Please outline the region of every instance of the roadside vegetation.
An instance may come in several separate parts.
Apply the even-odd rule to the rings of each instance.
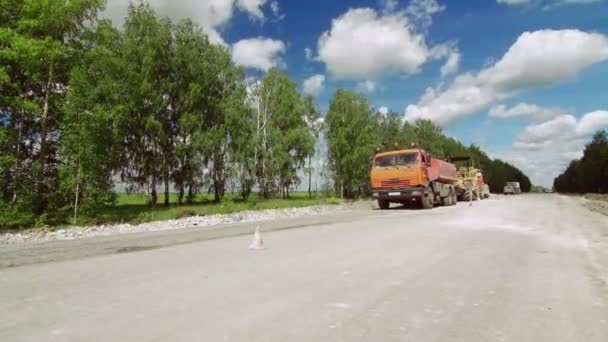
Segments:
[[[565,171],[554,180],[554,187],[555,191],[565,193],[583,193],[608,194],[608,133],[605,131],[599,131],[593,137],[591,141],[586,146],[581,159],[573,160]]]
[[[324,120],[312,97],[301,94],[296,83],[282,70],[273,68],[258,79],[247,77],[245,71],[233,64],[227,47],[211,44],[202,29],[189,20],[175,22],[160,17],[143,1],[132,2],[123,27],[117,27],[97,17],[106,3],[102,0],[7,0],[0,4],[0,215],[0,228],[114,222],[139,222],[172,218],[192,214],[209,214],[247,209],[307,205],[335,201],[330,197],[351,198],[365,195],[369,191],[368,172],[374,149],[389,149],[397,143],[404,147],[416,142],[437,157],[471,155],[476,165],[482,168],[492,191],[500,192],[507,181],[520,181],[523,192],[530,189],[529,179],[519,170],[506,162],[491,159],[477,146],[466,146],[442,133],[442,129],[429,120],[406,123],[398,113],[380,114],[362,94],[346,89],[336,90]],[[131,197],[115,193],[117,182],[126,185],[128,192],[144,194],[134,204]],[[312,191],[312,173],[321,179],[318,193]],[[291,193],[296,187],[309,189],[305,197]]]
[[[146,194],[117,194],[116,199],[116,204],[97,208],[96,212],[86,213],[78,217],[76,224],[81,226],[123,223],[135,224],[184,218],[194,216],[204,216],[222,214],[227,214],[244,211],[254,211],[272,209],[296,208],[320,205],[336,205],[344,202],[340,199],[322,196],[310,198],[306,192],[295,192],[287,199],[263,199],[253,194],[246,200],[237,194],[227,194],[220,204],[215,202],[212,194],[206,195],[197,195],[191,204],[177,205],[178,193],[170,193],[170,206],[148,206]],[[5,217],[1,220],[3,226],[0,230],[8,231],[48,225],[48,221],[41,221],[29,212],[22,212],[17,215]],[[56,222],[54,227],[60,227],[66,222]]]

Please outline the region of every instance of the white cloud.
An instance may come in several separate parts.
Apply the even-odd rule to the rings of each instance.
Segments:
[[[447,59],[445,63],[441,68],[440,70],[442,78],[443,77],[445,77],[457,72],[459,68],[461,56],[459,52],[456,50],[449,52]]]
[[[286,49],[285,45],[282,41],[259,37],[257,38],[243,39],[234,44],[232,48],[232,59],[235,64],[246,67],[266,71],[273,67],[282,65],[283,63],[279,55],[284,53]]]
[[[601,2],[603,0],[549,0],[543,1],[539,0],[533,1],[535,0],[497,0],[497,4],[498,3],[511,6],[534,5],[539,5],[544,2],[543,10],[544,8],[545,10],[567,5],[588,4],[592,4]]]
[[[378,111],[381,115],[386,116],[390,111],[387,107],[383,106],[379,108],[378,107]]]
[[[377,83],[373,81],[369,80],[364,81],[360,82],[357,85],[357,89],[362,92],[371,93],[375,92],[375,91],[377,87]]]
[[[505,119],[509,118],[526,117],[532,118],[533,120],[538,121],[546,120],[557,116],[565,112],[559,108],[547,108],[523,102],[509,108],[505,104],[496,105],[489,110],[489,116],[493,118]]]
[[[272,1],[270,5],[271,10],[275,18],[279,19],[277,20],[282,20],[285,18],[285,14],[282,14],[280,10],[280,7],[278,1],[274,0],[276,1]]]
[[[325,82],[325,76],[321,74],[318,74],[313,76],[303,81],[303,90],[304,94],[317,95],[323,90]]]
[[[247,13],[255,20],[264,21],[265,17],[261,9],[261,8],[266,2],[266,0],[237,0],[236,3],[238,7],[242,10]],[[214,0],[217,2],[223,0]]]
[[[313,60],[313,53],[311,49],[307,47],[307,48],[304,49],[306,59],[310,61]]]
[[[280,13],[280,7],[278,1],[273,1],[270,6],[272,11],[275,16],[278,16]]]
[[[178,1],[164,0],[147,0],[150,4],[160,16],[167,16],[175,20],[189,18],[203,27],[205,31],[209,36],[211,42],[226,45],[218,31],[229,22],[233,16],[237,0],[182,0]],[[129,1],[125,0],[108,0],[105,10],[102,16],[110,19],[117,25],[121,25],[126,17]],[[252,1],[244,0],[239,0],[238,8],[256,18],[264,18],[261,8],[267,0],[256,0]],[[254,4],[258,4],[257,8]]]
[[[332,21],[331,29],[322,34],[318,42],[318,60],[325,63],[327,70],[335,77],[341,79],[356,79],[360,80],[375,79],[388,72],[397,72],[409,74],[416,73],[427,60],[432,57],[423,35],[416,32],[405,14],[400,12],[382,15],[369,8],[351,9],[341,16]]]
[[[398,5],[398,0],[383,0],[383,13],[391,13],[395,11],[397,9]]]
[[[563,139],[573,137],[576,131],[577,125],[577,119],[572,115],[566,114],[568,115],[561,115],[548,121],[538,124],[534,124],[526,127],[522,134],[517,138],[514,146],[518,148],[523,148],[534,149],[555,143],[555,139]]]
[[[579,118],[569,114],[563,114],[544,122],[530,125],[524,129],[513,144],[514,150],[496,156],[511,162],[530,176],[534,183],[548,186],[552,184],[553,178],[563,171],[570,161],[581,157],[585,145],[596,131],[608,128],[608,111],[600,110],[584,114]]]
[[[555,2],[563,4],[587,4],[598,3],[603,0],[556,0]]]
[[[548,1],[542,8],[544,10],[550,10],[558,8],[569,5],[587,5],[600,3],[600,2],[604,0],[556,0],[552,1]]]
[[[435,0],[411,0],[410,3],[406,9],[406,13],[410,15],[419,25],[422,29],[426,30],[430,26],[432,22],[432,16],[445,10],[445,6],[441,5]]]
[[[555,177],[565,170],[570,161],[581,157],[583,148],[585,144],[585,140],[575,139],[562,144],[549,148],[533,150],[531,149],[516,149],[504,152],[491,153],[492,157],[504,160],[512,164],[517,167],[530,177],[533,184],[551,187]]]
[[[522,5],[531,3],[531,0],[497,0],[497,3],[499,3],[507,5]]]
[[[407,106],[405,113],[406,119],[411,121],[421,118],[431,119],[441,124],[466,116],[483,109],[495,102],[499,101],[525,90],[549,85],[575,77],[583,69],[591,65],[608,60],[608,37],[599,33],[590,33],[577,30],[541,30],[522,34],[498,62],[481,70],[478,74],[465,73],[460,75],[447,87],[428,88],[417,104]]]
[[[564,114],[547,121],[541,123],[529,125],[517,138],[513,146],[521,149],[539,149],[544,147],[551,148],[568,141],[578,139],[589,139],[596,131],[608,128],[608,111],[604,110],[599,110],[584,114],[579,119],[571,114]]]
[[[608,128],[608,111],[594,111],[583,116],[577,125],[576,129],[576,133],[580,136],[585,136],[593,134],[599,130]]]

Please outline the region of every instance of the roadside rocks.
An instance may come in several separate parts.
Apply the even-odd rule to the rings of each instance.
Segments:
[[[351,204],[341,204],[298,208],[276,209],[257,211],[247,211],[230,214],[226,214],[207,216],[195,216],[175,220],[151,222],[137,225],[123,224],[106,225],[82,227],[69,227],[53,231],[29,230],[16,233],[8,233],[0,234],[0,245],[28,242],[38,242],[58,240],[70,240],[100,236],[170,230],[200,227],[210,227],[225,224],[267,221],[276,219],[314,215],[337,211],[346,210]]]

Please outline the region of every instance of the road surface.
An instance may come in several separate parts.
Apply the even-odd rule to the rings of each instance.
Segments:
[[[608,218],[583,208],[576,198],[554,195],[529,195],[514,197],[496,197],[489,200],[428,211],[397,210],[379,211],[366,207],[321,218],[311,218],[309,227],[304,220],[292,229],[265,232],[266,251],[248,251],[251,235],[206,239],[197,234],[192,243],[182,240],[152,249],[136,248],[137,252],[106,254],[60,261],[32,263],[31,258],[20,266],[19,255],[11,268],[0,269],[0,341],[468,341],[533,341],[608,341]],[[72,240],[73,245],[92,243]]]

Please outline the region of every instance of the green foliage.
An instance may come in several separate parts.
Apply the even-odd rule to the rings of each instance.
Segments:
[[[446,138],[443,134],[442,129],[432,121],[423,119],[418,119],[414,124],[413,130],[416,141],[415,142],[421,147],[435,156],[440,157],[445,157],[442,141]]]
[[[130,4],[127,18],[124,26],[122,44],[118,54],[121,74],[116,81],[123,96],[120,99],[120,104],[124,108],[117,120],[122,143],[121,177],[137,188],[144,189],[149,195],[148,201],[151,206],[157,203],[156,185],[161,182],[167,161],[166,154],[173,154],[169,149],[171,134],[168,130],[170,126],[170,99],[169,92],[171,88],[171,57],[172,25],[168,19],[159,20],[147,3]]]
[[[297,89],[296,84],[283,72],[274,67],[253,90],[256,110],[256,126],[254,140],[254,145],[256,164],[256,175],[264,198],[268,198],[273,193],[277,193],[284,198],[288,198],[290,187],[300,182],[296,171],[304,166],[306,158],[314,152],[314,135],[306,121],[312,116]]]
[[[377,132],[378,140],[376,143],[376,147],[384,150],[392,149],[396,144],[402,147],[407,147],[414,143],[416,139],[413,126],[407,123],[403,123],[402,115],[395,112],[389,112],[386,116],[380,115],[377,116],[378,123],[377,126]]]
[[[90,212],[83,212],[76,222],[80,225],[93,225],[119,223],[137,224],[155,221],[170,220],[182,217],[195,216],[201,216],[233,213],[248,210],[255,211],[262,210],[340,204],[342,200],[330,197],[318,197],[310,199],[307,193],[299,192],[292,192],[289,199],[268,199],[258,198],[257,194],[252,194],[248,200],[244,200],[237,194],[227,194],[221,204],[214,203],[213,196],[199,196],[191,205],[177,205],[178,193],[170,193],[170,207],[161,206],[151,207],[147,205],[147,196],[138,194],[118,194],[116,205],[102,207]],[[15,211],[9,217],[0,205],[0,230],[39,227],[56,227],[66,223],[57,221],[46,215],[35,217],[31,214]]]
[[[176,219],[178,219],[196,216],[197,214],[195,210],[189,209],[182,209],[180,210],[179,210],[176,216]]]
[[[326,121],[327,126],[328,156],[331,169],[334,175],[334,184],[336,192],[342,196],[349,198],[365,192],[368,187],[368,182],[370,161],[377,139],[377,118],[370,108],[366,98],[362,95],[349,90],[339,89],[332,98]]]
[[[583,153],[583,157],[579,160],[575,160],[571,162],[566,170],[554,180],[554,187],[556,191],[566,193],[598,193],[603,194],[608,193],[608,133],[605,131],[599,131],[593,137],[591,142],[587,144]]]
[[[1,144],[0,159],[5,169],[0,175],[0,183],[4,184],[1,200],[15,207],[19,206],[28,207],[38,216],[55,206],[53,192],[57,189],[59,176],[57,137],[61,136],[58,124],[62,118],[62,105],[64,101],[71,68],[79,62],[84,45],[88,44],[90,32],[94,30],[97,14],[104,4],[104,0],[76,0],[72,1],[54,0],[43,1],[35,0],[2,1],[0,8],[0,117],[0,121],[6,134]],[[38,142],[34,148],[30,141]]]

